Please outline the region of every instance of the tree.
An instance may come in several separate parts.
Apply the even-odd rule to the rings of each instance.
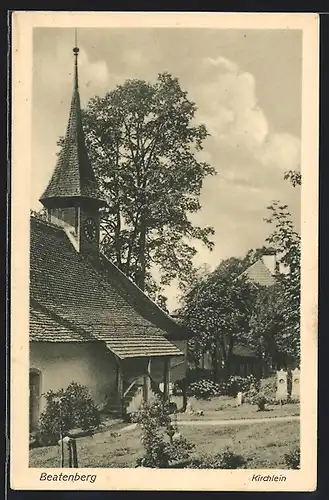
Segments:
[[[200,211],[199,194],[206,176],[216,174],[213,167],[197,159],[196,153],[202,150],[202,145],[208,134],[204,125],[195,125],[196,105],[187,98],[187,93],[181,89],[178,79],[167,73],[161,73],[154,84],[139,80],[129,80],[104,96],[91,98],[83,114],[84,127],[88,151],[101,189],[108,201],[108,207],[101,211],[102,250],[122,271],[136,282],[138,286],[164,303],[165,298],[159,295],[162,288],[176,278],[181,282],[187,279],[193,268],[192,260],[196,252],[192,240],[200,240],[211,250],[213,245],[209,238],[214,232],[213,228],[194,226],[187,215]],[[152,269],[156,269],[160,275],[159,285],[152,277]]]
[[[252,315],[250,320],[249,345],[257,354],[259,359],[266,365],[270,365],[274,362],[280,364],[285,356],[285,350],[282,341],[282,333],[285,327],[282,303],[282,286],[279,280],[276,284],[268,287],[259,287],[256,299],[254,305]]]
[[[229,375],[234,346],[239,342],[247,342],[249,331],[249,322],[251,317],[253,304],[257,287],[241,274],[247,266],[241,259],[233,258],[222,262],[215,271],[206,277],[185,296],[185,303],[180,312],[181,321],[196,334],[190,342],[189,347],[197,360],[205,351],[211,354],[215,380],[217,379],[221,362],[225,372]]]
[[[288,268],[289,272],[280,278],[281,291],[279,304],[280,304],[283,321],[282,335],[277,337],[277,344],[279,349],[295,360],[299,362],[300,354],[300,273],[301,241],[300,235],[296,231],[287,205],[283,205],[278,201],[274,201],[268,208],[270,214],[266,221],[270,224],[274,224],[274,230],[267,239],[267,242],[271,244],[276,250],[280,256],[280,261]],[[300,172],[290,171],[285,174],[285,178],[289,180],[294,187],[301,185],[301,176]]]

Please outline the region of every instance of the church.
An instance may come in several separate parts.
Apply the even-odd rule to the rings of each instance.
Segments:
[[[191,333],[178,324],[152,301],[127,277],[100,252],[100,208],[107,203],[98,188],[96,179],[87,152],[83,130],[78,81],[78,58],[79,48],[74,47],[74,87],[65,139],[53,174],[45,191],[39,199],[45,209],[46,217],[31,216],[30,233],[30,429],[35,431],[41,411],[45,408],[44,394],[50,390],[65,389],[72,380],[88,387],[94,400],[103,411],[122,415],[135,409],[158,392],[168,399],[170,382],[185,378],[187,367],[187,341]]]

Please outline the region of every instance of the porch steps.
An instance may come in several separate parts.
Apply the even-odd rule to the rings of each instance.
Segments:
[[[134,385],[128,392],[125,396],[123,400],[123,407],[122,409],[119,403],[109,403],[106,408],[106,412],[114,416],[118,417],[132,413],[139,410],[143,402],[143,385]],[[156,398],[156,392],[150,388],[149,391],[149,399],[150,401]]]

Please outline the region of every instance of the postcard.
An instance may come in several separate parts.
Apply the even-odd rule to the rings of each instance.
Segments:
[[[318,14],[89,12],[19,12],[12,13],[11,304],[10,482],[14,490],[80,490],[314,491],[317,486],[317,400],[319,23]]]

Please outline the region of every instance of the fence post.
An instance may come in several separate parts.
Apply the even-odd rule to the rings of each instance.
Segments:
[[[71,448],[73,460],[73,468],[78,468],[78,457],[77,452],[76,439],[72,439],[71,442]]]
[[[61,451],[61,467],[64,468],[65,466],[65,458],[66,454],[64,450],[67,450],[67,456],[68,468],[78,468],[78,456],[77,452],[76,439],[66,436],[62,438],[61,438],[58,443],[60,447]],[[64,449],[64,444],[66,445]]]

